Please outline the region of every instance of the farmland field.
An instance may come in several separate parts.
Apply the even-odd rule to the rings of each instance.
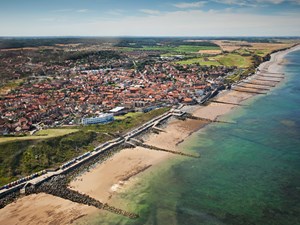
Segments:
[[[250,66],[252,62],[250,57],[240,56],[242,55],[237,54],[229,53],[231,54],[220,55],[212,57],[199,57],[181,61],[178,62],[178,64],[187,64],[200,63],[200,65],[204,65],[209,66],[213,65],[214,66],[218,66],[222,65],[227,66],[236,66],[240,68],[245,68]]]
[[[186,60],[180,61],[177,63],[183,65],[188,65],[198,63],[201,65],[209,66],[213,65],[214,66],[220,66],[221,64],[217,61],[215,59],[211,59],[208,61],[205,60],[204,57],[197,57],[199,58],[194,58]]]
[[[228,54],[224,55],[220,55],[214,58],[222,65],[227,66],[236,66],[241,68],[245,68],[250,66],[251,65],[251,61],[250,57],[245,57],[238,54]]]

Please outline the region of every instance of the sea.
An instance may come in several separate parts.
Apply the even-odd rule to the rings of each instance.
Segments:
[[[300,224],[300,51],[294,51],[285,56],[285,64],[282,69],[286,77],[280,84],[266,95],[254,97],[244,103],[245,107],[239,107],[229,114],[222,117],[222,120],[236,121],[236,124],[211,124],[190,136],[180,147],[184,151],[201,154],[201,158],[197,159],[181,157],[177,157],[165,164],[153,169],[137,181],[135,185],[120,194],[116,202],[128,210],[140,214],[138,219],[128,219],[111,213],[95,215],[87,221],[81,221],[82,224],[123,224],[138,225],[142,224],[157,225],[175,224],[180,225],[280,225],[295,225]]]

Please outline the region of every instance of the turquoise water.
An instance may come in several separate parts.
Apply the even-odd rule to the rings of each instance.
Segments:
[[[104,221],[108,224],[194,224],[215,225],[219,224],[236,225],[295,225],[300,224],[300,50],[286,56],[288,62],[284,69],[287,77],[284,83],[265,96],[250,100],[247,107],[236,109],[227,119],[234,120],[238,124],[213,124],[191,136],[181,147],[201,154],[201,159],[189,159],[179,160],[171,163],[163,169],[156,170],[130,192],[124,193],[119,197],[127,204],[129,209],[137,211],[141,217],[137,220],[130,220],[109,214],[107,217],[97,218],[92,223],[98,224]]]

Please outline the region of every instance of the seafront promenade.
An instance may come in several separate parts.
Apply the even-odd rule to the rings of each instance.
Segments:
[[[94,158],[102,153],[107,151],[128,141],[132,138],[164,121],[165,120],[174,115],[179,116],[183,115],[183,113],[176,111],[174,113],[174,109],[171,110],[151,120],[139,127],[129,132],[123,136],[114,139],[104,143],[96,147],[91,151],[73,159],[61,166],[60,166],[58,170],[54,171],[47,171],[44,174],[21,183],[10,187],[4,188],[0,191],[0,197],[4,196],[12,192],[19,191],[26,188],[29,185],[34,185],[32,186],[38,185],[46,181],[55,176],[66,174],[84,163],[85,163]],[[25,190],[22,191],[25,193]]]

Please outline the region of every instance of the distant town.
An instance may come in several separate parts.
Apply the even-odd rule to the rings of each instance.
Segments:
[[[233,81],[227,78],[238,75],[253,73],[255,66],[265,59],[272,50],[272,48],[262,50],[252,49],[253,45],[244,41],[236,42],[205,41],[201,40],[171,40],[166,39],[152,40],[137,39],[129,40],[125,39],[116,43],[113,41],[101,40],[95,43],[74,44],[72,39],[71,43],[61,44],[55,43],[49,46],[39,46],[25,47],[23,42],[2,40],[2,48],[0,52],[1,64],[1,79],[3,83],[0,98],[0,135],[31,133],[43,128],[84,124],[102,123],[112,121],[114,116],[137,111],[146,112],[159,107],[180,104],[196,104],[217,88],[224,87]],[[245,64],[243,69],[234,64],[241,60],[241,65]],[[280,43],[274,49],[289,45]]]

